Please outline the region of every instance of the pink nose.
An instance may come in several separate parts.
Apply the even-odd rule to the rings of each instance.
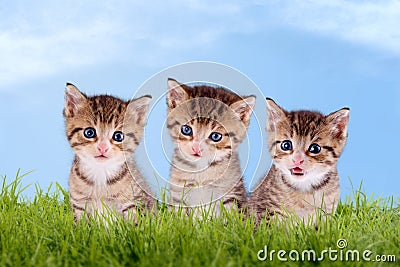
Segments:
[[[299,165],[303,164],[304,160],[300,153],[295,153],[293,160],[293,161],[296,167],[297,166],[301,166]]]
[[[97,148],[98,150],[102,155],[106,153],[109,149],[107,144],[105,143],[100,143]]]
[[[299,160],[293,160],[293,161],[296,166],[300,166],[304,161],[303,159]]]
[[[192,148],[192,150],[196,155],[201,156],[202,154],[201,150],[200,145],[193,145]]]

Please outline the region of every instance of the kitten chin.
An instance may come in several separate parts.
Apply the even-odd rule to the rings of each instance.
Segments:
[[[125,163],[123,156],[122,158],[117,156],[105,159],[100,159],[90,156],[88,157],[79,157],[80,161],[80,167],[84,175],[95,184],[98,188],[106,188],[107,184],[107,181],[112,180],[119,172],[121,168]]]
[[[319,171],[314,169],[314,170],[309,171],[303,175],[293,175],[293,174],[290,170],[286,169],[282,169],[277,166],[277,167],[282,174],[283,182],[288,184],[294,190],[296,190],[300,192],[311,193],[313,192],[315,187],[322,183],[326,180],[326,176],[329,171]]]
[[[319,184],[324,183],[326,179],[326,175],[331,172],[335,171],[335,167],[328,167],[328,168],[320,166],[316,166],[311,169],[305,169],[297,170],[293,171],[293,168],[289,169],[286,165],[282,165],[278,163],[273,163],[281,173],[285,183],[287,183],[291,188],[300,192],[304,192],[311,193]]]
[[[178,144],[178,149],[175,150],[175,156],[180,160],[176,162],[177,166],[178,167],[185,170],[185,166],[191,168],[186,168],[188,171],[197,172],[202,171],[213,165],[219,164],[224,161],[229,161],[232,155],[232,151],[209,149],[206,145],[202,150],[201,155],[194,153],[190,147],[190,144]],[[181,149],[181,147],[185,147],[185,150]]]

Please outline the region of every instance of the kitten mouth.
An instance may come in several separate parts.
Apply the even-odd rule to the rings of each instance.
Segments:
[[[298,167],[296,167],[291,169],[290,170],[292,175],[301,176],[303,176],[305,173],[306,172],[302,169]]]
[[[99,155],[94,157],[97,159],[108,159],[108,157],[104,155]]]

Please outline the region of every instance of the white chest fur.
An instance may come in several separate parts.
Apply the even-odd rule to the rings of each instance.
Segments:
[[[81,165],[81,169],[89,181],[93,182],[95,191],[102,191],[106,189],[108,180],[116,176],[122,167],[123,163],[124,162],[120,162],[115,159],[111,159],[99,160],[95,159],[91,160],[82,160]]]

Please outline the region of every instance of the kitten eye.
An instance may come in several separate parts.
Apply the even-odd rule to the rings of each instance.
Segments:
[[[217,132],[212,132],[209,137],[212,141],[217,142],[219,142],[222,138],[222,134],[221,134]]]
[[[85,129],[84,132],[84,136],[89,139],[97,137],[96,136],[96,130],[94,128],[90,127],[89,127]]]
[[[312,153],[316,154],[320,153],[321,149],[321,147],[317,144],[314,143],[310,145],[308,149],[309,152]]]
[[[288,140],[286,140],[282,142],[281,145],[281,149],[284,151],[289,151],[293,149],[292,142]]]
[[[192,129],[190,126],[184,125],[181,127],[181,132],[184,136],[185,135],[189,136],[193,134]]]
[[[122,142],[124,138],[124,134],[120,131],[115,131],[117,132],[114,132],[112,139],[117,142]]]

